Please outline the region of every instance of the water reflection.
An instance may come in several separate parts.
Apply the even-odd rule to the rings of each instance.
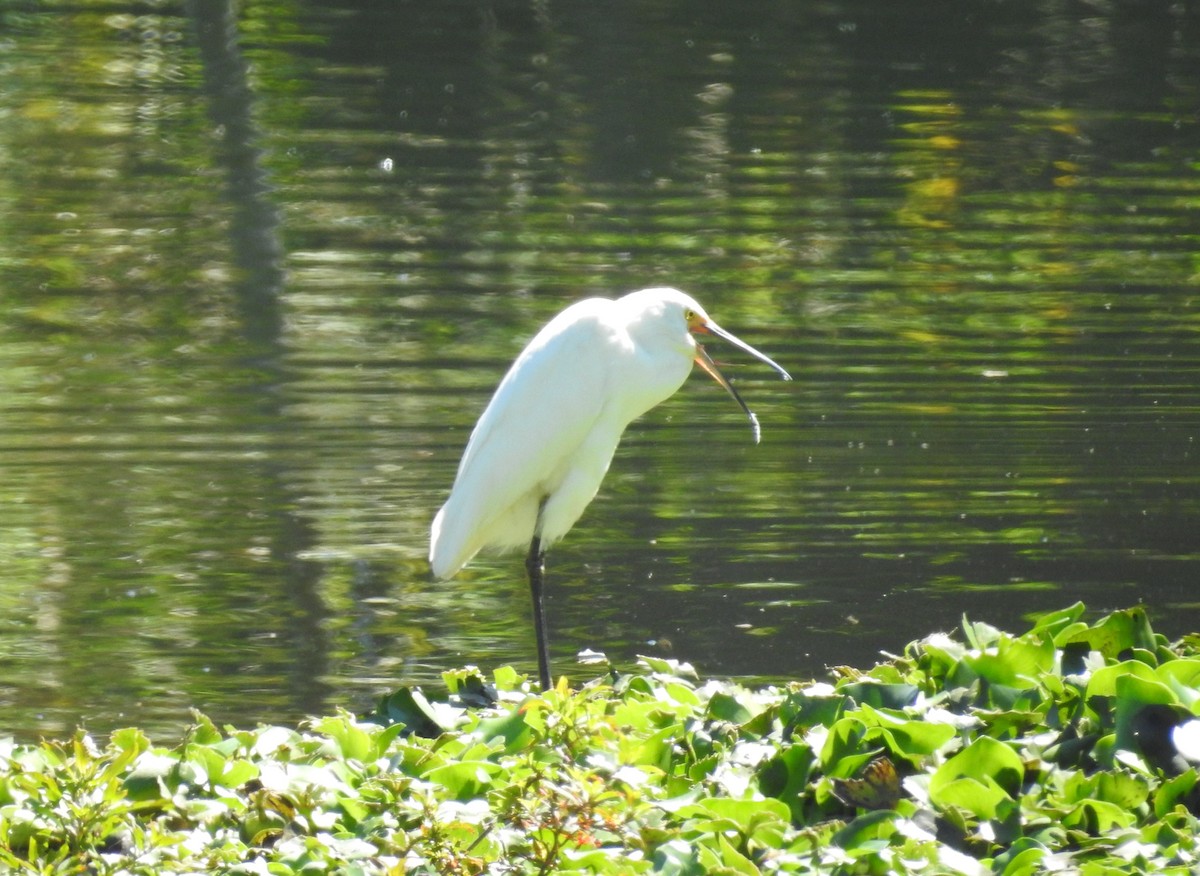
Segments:
[[[757,448],[720,389],[697,379],[629,431],[599,498],[556,552],[548,596],[556,668],[587,646],[626,662],[642,651],[692,659],[706,672],[779,678],[872,659],[963,615],[1018,627],[1026,615],[1084,598],[1097,611],[1145,600],[1160,628],[1179,634],[1195,628],[1198,389],[1195,138],[1196,18],[1180,3],[1128,15],[1108,6],[931,4],[918,10],[859,4],[617,4],[605,13],[532,4],[387,6],[254,4],[239,23],[251,74],[249,185],[222,192],[230,166],[204,100],[202,54],[181,17],[82,1],[50,12],[7,12],[0,70],[0,224],[0,375],[0,538],[0,694],[7,732],[60,734],[82,719],[98,730],[130,722],[176,734],[192,705],[230,722],[286,721],[339,704],[362,708],[378,693],[464,663],[532,665],[533,640],[519,558],[480,561],[452,584],[431,585],[424,559],[429,519],[444,497],[470,427],[522,342],[569,300],[665,282],[690,289],[723,324],[779,359],[798,380],[780,386],[747,366],[729,369],[764,426]],[[277,204],[287,273],[251,251],[244,230],[271,231]],[[265,357],[253,316],[266,318],[279,344]],[[280,290],[279,312],[244,306],[256,294]],[[263,161],[276,188],[260,188]]]

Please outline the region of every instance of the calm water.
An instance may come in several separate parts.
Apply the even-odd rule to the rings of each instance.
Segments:
[[[360,710],[400,683],[434,684],[452,666],[534,665],[520,558],[479,560],[450,584],[431,584],[425,559],[429,521],[446,494],[469,430],[510,360],[543,321],[576,298],[666,283],[689,289],[720,322],[785,365],[797,379],[788,385],[736,352],[714,348],[764,425],[761,446],[723,391],[700,376],[629,430],[597,501],[550,558],[549,612],[556,669],[588,677],[571,655],[590,646],[625,664],[642,652],[692,660],[704,674],[766,678],[808,677],[835,663],[864,663],[968,616],[1019,629],[1030,615],[1083,599],[1097,611],[1144,602],[1163,633],[1200,630],[1200,130],[1200,16],[1191,4],[929,2],[291,3],[242,3],[236,47],[219,38],[220,2],[45,3],[0,8],[0,639],[0,732],[24,737],[135,724],[175,737],[195,705],[222,722],[287,722],[340,705]]]

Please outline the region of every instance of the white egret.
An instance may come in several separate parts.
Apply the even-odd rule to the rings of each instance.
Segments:
[[[614,300],[594,298],[577,302],[556,315],[525,347],[501,382],[470,436],[450,495],[432,523],[429,561],[437,579],[451,578],[481,550],[528,547],[526,566],[532,594],[541,688],[550,688],[548,646],[542,599],[545,550],[569,531],[598,491],[624,429],[633,420],[679,390],[695,362],[730,393],[750,419],[756,443],[759,439],[759,422],[692,334],[720,337],[771,366],[789,381],[791,376],[773,360],[719,327],[691,297],[675,288],[647,288]]]

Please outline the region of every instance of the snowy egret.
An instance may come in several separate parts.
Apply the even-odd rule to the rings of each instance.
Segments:
[[[532,594],[541,688],[550,688],[546,626],[542,600],[545,550],[568,532],[597,493],[622,434],[631,421],[677,392],[696,362],[734,397],[752,423],[756,444],[760,433],[756,417],[692,334],[717,336],[768,364],[789,381],[791,376],[773,360],[718,326],[695,300],[677,289],[661,287],[632,292],[616,300],[596,298],[576,302],[557,315],[525,347],[506,374],[472,432],[449,497],[432,522],[429,560],[433,574],[440,580],[452,577],[482,549],[512,549],[528,546],[526,567]]]

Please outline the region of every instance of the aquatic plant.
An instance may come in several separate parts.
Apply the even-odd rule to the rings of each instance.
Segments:
[[[341,713],[288,727],[219,728],[199,714],[180,745],[159,748],[137,729],[118,730],[102,746],[82,730],[69,740],[28,745],[0,742],[0,866],[15,873],[439,873],[971,873],[1193,873],[1200,858],[1198,762],[1200,758],[1200,657],[1195,636],[1172,644],[1153,632],[1143,609],[1133,608],[1087,623],[1083,604],[1041,617],[1019,636],[967,619],[955,635],[933,634],[870,669],[835,668],[826,680],[758,687],[698,678],[688,665],[647,657],[629,674],[609,665],[601,677],[579,688],[533,692],[530,680],[505,667],[486,679],[474,668],[446,674],[447,696],[436,700],[405,688],[383,699],[370,717]]]

